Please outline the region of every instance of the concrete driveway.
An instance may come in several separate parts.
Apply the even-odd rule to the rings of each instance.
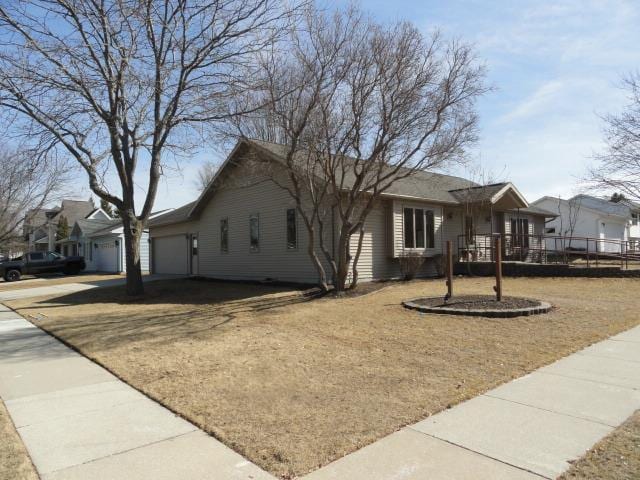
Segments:
[[[0,302],[12,300],[60,294],[63,295],[95,288],[116,286],[125,284],[126,280],[124,277],[111,279],[82,282],[81,277],[78,277],[78,281],[73,283],[69,283],[50,285],[46,285],[46,282],[42,282],[34,283],[34,288],[23,288],[12,290],[10,289],[0,290]],[[160,280],[180,278],[184,276],[180,275],[171,275],[152,274],[143,276],[143,283]]]

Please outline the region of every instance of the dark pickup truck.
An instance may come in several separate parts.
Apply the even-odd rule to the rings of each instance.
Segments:
[[[22,275],[34,275],[52,273],[77,274],[85,268],[85,262],[83,257],[78,256],[66,257],[54,252],[30,252],[16,259],[4,261],[0,262],[0,275],[8,282],[20,280]]]

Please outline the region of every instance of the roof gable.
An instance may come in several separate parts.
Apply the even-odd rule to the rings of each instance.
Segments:
[[[108,214],[101,208],[96,208],[84,218],[89,219],[95,219],[110,220],[113,218]]]
[[[72,231],[72,235],[83,236],[87,237],[91,236],[97,232],[104,230],[114,230],[121,227],[121,221],[118,219],[80,219],[75,222]]]

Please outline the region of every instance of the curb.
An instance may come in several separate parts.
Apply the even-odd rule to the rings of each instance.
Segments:
[[[417,304],[416,301],[425,298],[437,298],[435,297],[421,297],[402,302],[403,306],[406,308],[424,313],[430,313],[451,315],[476,316],[494,318],[512,318],[520,316],[528,316],[548,313],[553,308],[551,304],[547,302],[540,301],[538,306],[520,308],[508,310],[461,309],[450,307],[434,307]]]

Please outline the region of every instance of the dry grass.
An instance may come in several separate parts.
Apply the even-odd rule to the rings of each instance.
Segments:
[[[636,411],[627,421],[599,443],[573,465],[571,469],[561,476],[558,480],[590,479],[607,480],[637,480],[640,476],[640,411]]]
[[[3,402],[0,400],[0,480],[37,480],[38,476],[35,470],[23,444],[11,420]]]
[[[0,291],[16,290],[66,284],[73,283],[88,283],[90,282],[126,278],[122,275],[118,274],[83,274],[81,275],[57,276],[37,277],[25,276],[24,279],[16,282],[6,282],[0,276]]]
[[[504,280],[504,294],[537,298],[551,302],[557,307],[548,315],[503,319],[419,314],[400,307],[401,299],[445,293],[444,281],[418,281],[390,286],[367,296],[343,299],[322,299],[306,302],[277,288],[184,280],[148,283],[147,298],[128,302],[119,288],[91,290],[48,301],[23,300],[10,302],[11,306],[39,318],[33,321],[106,366],[130,383],[187,418],[267,470],[283,477],[298,476],[340,457],[398,429],[602,339],[640,323],[639,279],[528,279]],[[490,294],[491,278],[455,279],[454,292],[461,294]]]

